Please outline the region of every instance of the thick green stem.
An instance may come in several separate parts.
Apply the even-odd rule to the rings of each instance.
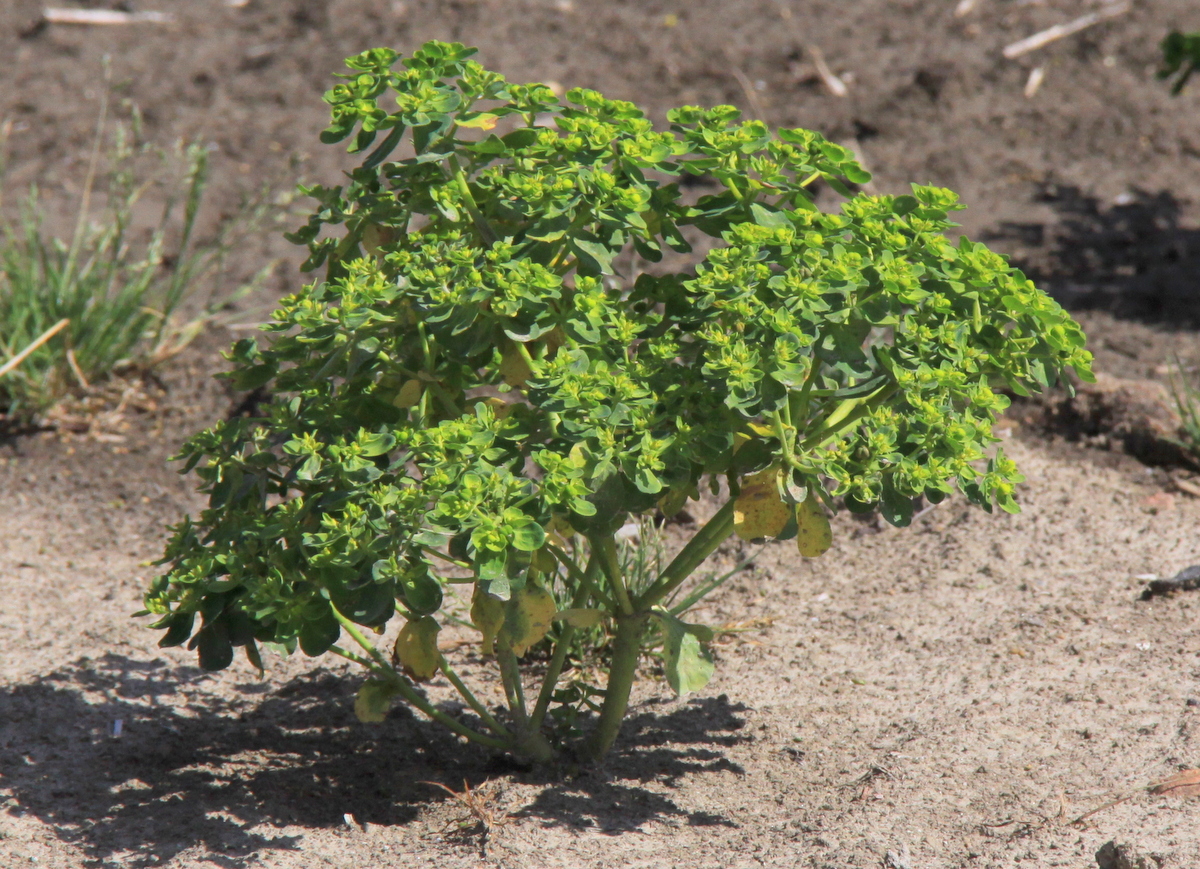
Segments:
[[[608,751],[617,737],[627,712],[630,695],[640,656],[642,638],[649,613],[643,612],[632,615],[621,615],[616,618],[616,626],[610,670],[605,696],[599,719],[585,747],[586,754],[593,760],[600,760]]]
[[[486,246],[491,247],[496,241],[496,234],[479,208],[471,192],[467,178],[456,158],[450,157],[451,173],[479,235]]]
[[[556,645],[546,672],[530,721],[530,729],[540,730],[552,698],[554,689],[561,673],[576,629],[568,623],[563,628]],[[600,560],[593,554],[584,571],[576,580],[579,584],[571,604],[572,608],[579,608],[586,605],[594,590],[594,581],[600,570]],[[573,570],[569,565],[568,570]]]
[[[675,557],[651,587],[640,596],[636,604],[638,610],[644,612],[658,604],[687,579],[714,550],[732,534],[734,527],[734,499],[730,499],[696,534]]]
[[[808,450],[816,448],[835,439],[845,432],[858,425],[860,421],[892,397],[900,389],[896,384],[889,384],[864,397],[846,400],[831,412],[822,426],[814,432],[808,435],[797,447],[801,450]]]
[[[634,614],[635,610],[633,603],[630,597],[621,571],[614,538],[610,535],[588,537],[595,556],[599,558],[600,565],[609,582],[617,601],[621,613],[627,616]]]
[[[527,721],[524,693],[519,666],[514,652],[509,648],[501,648],[496,651],[497,661],[500,668],[502,681],[510,711],[516,717],[518,724],[518,729],[524,729]]]
[[[510,649],[498,649],[497,659],[500,666],[502,679],[511,710],[516,720],[516,734],[511,744],[511,749],[517,753],[538,762],[550,762],[554,757],[554,751],[548,740],[541,734],[538,728],[532,725],[527,715],[523,688],[519,666],[515,653]]]

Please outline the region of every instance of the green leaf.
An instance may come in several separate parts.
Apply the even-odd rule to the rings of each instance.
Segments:
[[[190,638],[195,616],[195,612],[177,612],[153,625],[156,629],[167,628],[166,634],[158,642],[159,647],[171,647],[180,646]]]
[[[579,259],[586,273],[610,275],[614,274],[612,266],[614,252],[601,242],[576,237],[571,239],[570,245],[573,251]]]
[[[443,600],[442,585],[429,573],[427,564],[422,563],[411,570],[404,572],[401,578],[402,596],[405,604],[414,615],[428,615],[438,611],[441,607]]]
[[[395,589],[392,583],[381,584],[373,582],[369,582],[353,590],[341,588],[330,589],[330,597],[337,609],[345,616],[356,623],[369,627],[374,627],[384,624],[395,611]]]
[[[368,679],[360,687],[356,695],[354,706],[355,713],[360,722],[368,724],[378,724],[384,721],[394,698],[399,695],[399,689],[392,683],[377,679]]]
[[[299,642],[301,650],[310,657],[314,657],[324,654],[340,637],[341,627],[327,606],[323,606],[324,611],[321,616],[304,622],[299,633]]]
[[[512,544],[514,548],[527,552],[533,552],[538,550],[545,544],[546,536],[544,529],[536,522],[530,519],[526,519],[518,523],[509,526],[512,534]]]
[[[224,621],[220,618],[204,626],[196,634],[189,645],[189,649],[197,649],[201,668],[208,671],[216,671],[223,670],[231,664],[233,659],[233,648]]]
[[[706,686],[714,672],[714,665],[710,653],[704,644],[712,640],[713,632],[705,626],[685,623],[664,611],[656,610],[655,615],[662,624],[664,636],[664,650],[663,655],[665,675],[670,686],[679,696],[701,690]]]

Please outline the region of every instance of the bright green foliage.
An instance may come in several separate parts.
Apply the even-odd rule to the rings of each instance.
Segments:
[[[537,704],[527,708],[513,639],[505,643],[499,603],[554,583],[574,589],[570,610],[604,610],[614,626],[610,680],[588,752],[602,755],[616,735],[650,623],[660,628],[668,680],[679,692],[701,688],[711,672],[706,629],[680,621],[670,597],[734,529],[735,503],[743,479],[776,480],[776,497],[799,513],[812,555],[828,547],[825,507],[839,497],[852,511],[878,508],[893,525],[908,524],[916,497],[939,501],[956,488],[981,507],[1016,511],[1017,467],[998,449],[986,459],[995,415],[1009,403],[993,386],[1024,394],[1053,385],[1068,367],[1090,378],[1083,334],[1062,308],[984,245],[943,237],[958,201],[950,191],[914,185],[911,196],[872,196],[850,190],[870,178],[848,150],[804,129],[771,131],[728,107],[675,109],[668,130],[656,130],[636,106],[576,88],[561,102],[543,85],[513,85],[475,63],[461,44],[430,43],[404,60],[385,48],[351,58],[349,75],[327,95],[335,121],[322,137],[365,156],[344,187],[310,189],[320,206],[294,239],[310,246],[309,269],[325,268],[326,277],[283,301],[266,343],[239,341],[230,355],[235,387],[268,387],[275,398],[261,418],[230,420],[192,438],[181,454],[204,480],[209,509],[179,526],[167,552],[168,569],[145,598],[171,645],[191,640],[206,667],[227,665],[231,646],[268,642],[314,655],[331,649],[361,661],[412,703],[472,739],[537,756],[549,756],[540,732],[574,627],[566,614]],[[474,582],[475,605],[505,683],[510,709],[500,721],[460,687],[491,736],[433,709],[355,627],[382,628],[398,610],[409,620],[438,615],[448,577]],[[677,510],[707,482],[716,493],[719,479],[728,480],[730,499],[658,576],[634,586],[622,572],[614,535],[630,515]],[[716,246],[682,272],[658,267],[666,248],[686,254],[705,237]],[[836,213],[818,211],[810,189],[820,183],[847,197]],[[689,203],[677,178],[702,178],[716,190]],[[344,628],[369,657],[334,646]],[[788,520],[778,536],[796,536],[797,522]]]

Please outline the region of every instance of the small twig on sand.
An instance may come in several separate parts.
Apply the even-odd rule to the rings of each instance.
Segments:
[[[781,19],[785,21],[786,25],[798,44],[803,44],[804,51],[811,56],[818,75],[828,90],[836,96],[845,98],[848,94],[848,89],[845,82],[831,71],[825,60],[823,53],[816,45],[803,43],[804,33],[798,25],[789,7],[781,0],[775,0]]]
[[[1196,565],[1185,568],[1172,578],[1151,580],[1143,591],[1140,597],[1141,600],[1149,600],[1156,596],[1169,594],[1175,592],[1200,590],[1200,565]]]
[[[44,332],[28,346],[2,366],[0,366],[0,376],[4,375],[15,368],[31,354],[70,323],[69,319],[64,318]]]
[[[1193,497],[1200,497],[1200,485],[1185,479],[1173,476],[1172,481],[1173,485],[1180,491]]]
[[[1037,92],[1040,88],[1045,78],[1045,72],[1044,67],[1040,66],[1033,69],[1030,73],[1024,89],[1024,95],[1026,99],[1031,99]]]
[[[756,118],[761,121],[767,120],[763,105],[753,84],[745,74],[731,59],[731,70],[742,89]]]
[[[496,793],[483,794],[482,786],[472,791],[465,778],[463,782],[464,791],[460,793],[439,782],[427,781],[419,782],[443,790],[458,804],[469,811],[470,815],[474,818],[480,838],[480,857],[486,857],[489,834],[510,820],[508,814],[500,814],[493,806],[497,797]],[[452,822],[452,824],[461,826],[461,822]]]
[[[175,19],[169,13],[154,11],[128,12],[116,10],[98,10],[55,8],[46,8],[43,13],[43,17],[46,22],[52,24],[100,25],[116,25],[136,23],[171,23]]]
[[[1105,20],[1129,12],[1132,3],[1122,0],[1066,23],[1053,26],[1031,36],[1008,45],[1003,51],[1004,58],[1012,59],[1038,49],[1054,41],[1071,35]]]
[[[847,97],[848,89],[844,81],[833,73],[827,64],[821,51],[816,45],[807,45],[806,49],[812,57],[814,65],[821,80],[832,94],[838,97]]]
[[[1071,825],[1076,825],[1081,823],[1087,819],[1105,810],[1116,806],[1128,801],[1136,796],[1140,791],[1135,791],[1117,798],[1081,815],[1070,822]]]

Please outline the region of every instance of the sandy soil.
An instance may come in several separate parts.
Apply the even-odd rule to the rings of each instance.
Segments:
[[[1199,804],[1137,790],[1182,768],[1200,766],[1200,595],[1139,600],[1146,575],[1167,576],[1198,561],[1199,502],[1173,488],[1171,470],[1069,442],[1015,412],[1009,449],[1028,474],[1019,517],[987,516],[952,499],[903,532],[844,515],[835,521],[836,547],[818,562],[801,562],[786,543],[770,546],[700,616],[711,623],[752,622],[759,626],[721,641],[717,677],[703,694],[679,701],[649,672],[614,757],[597,770],[530,771],[465,746],[401,709],[379,728],[360,726],[349,709],[357,678],[333,661],[298,659],[273,664],[265,681],[242,662],[217,676],[199,672],[190,653],[160,650],[134,612],[169,524],[199,501],[166,460],[186,433],[234,411],[242,398],[209,380],[231,335],[213,332],[163,372],[163,380],[89,437],[54,431],[0,441],[0,866],[55,867],[550,867],[1093,867],[1103,842],[1129,842],[1173,869],[1200,866]],[[336,179],[342,158],[315,141],[326,117],[318,98],[345,55],[379,43],[405,50],[435,36],[479,44],[483,61],[512,77],[584,85],[648,105],[658,118],[673,104],[732,102],[777,124],[812,126],[859,149],[884,192],[931,180],[963,193],[965,230],[1013,255],[1079,314],[1104,373],[1162,380],[1172,358],[1198,363],[1200,87],[1174,102],[1152,77],[1156,42],[1168,27],[1200,24],[1188,0],[1147,0],[1125,15],[1012,62],[1001,58],[1002,46],[1094,7],[1078,0],[983,0],[959,18],[952,2],[634,2],[563,0],[415,2],[161,0],[178,24],[83,28],[38,25],[41,2],[14,0],[0,7],[0,120],[10,120],[8,190],[38,181],[54,206],[78,192],[108,54],[115,93],[142,106],[154,141],[194,136],[213,145],[215,221],[249,190]],[[250,274],[273,256],[284,259],[266,296],[295,285],[297,257],[270,227],[246,239],[232,266]],[[496,825],[486,838],[473,833],[464,809],[425,781],[466,782],[491,796]],[[848,82],[849,97],[831,96],[814,73],[814,46]],[[1072,826],[1070,820],[1132,791],[1133,798]],[[1033,98],[1022,93],[1036,67],[1046,76]],[[735,545],[717,556],[715,569],[744,555]]]

